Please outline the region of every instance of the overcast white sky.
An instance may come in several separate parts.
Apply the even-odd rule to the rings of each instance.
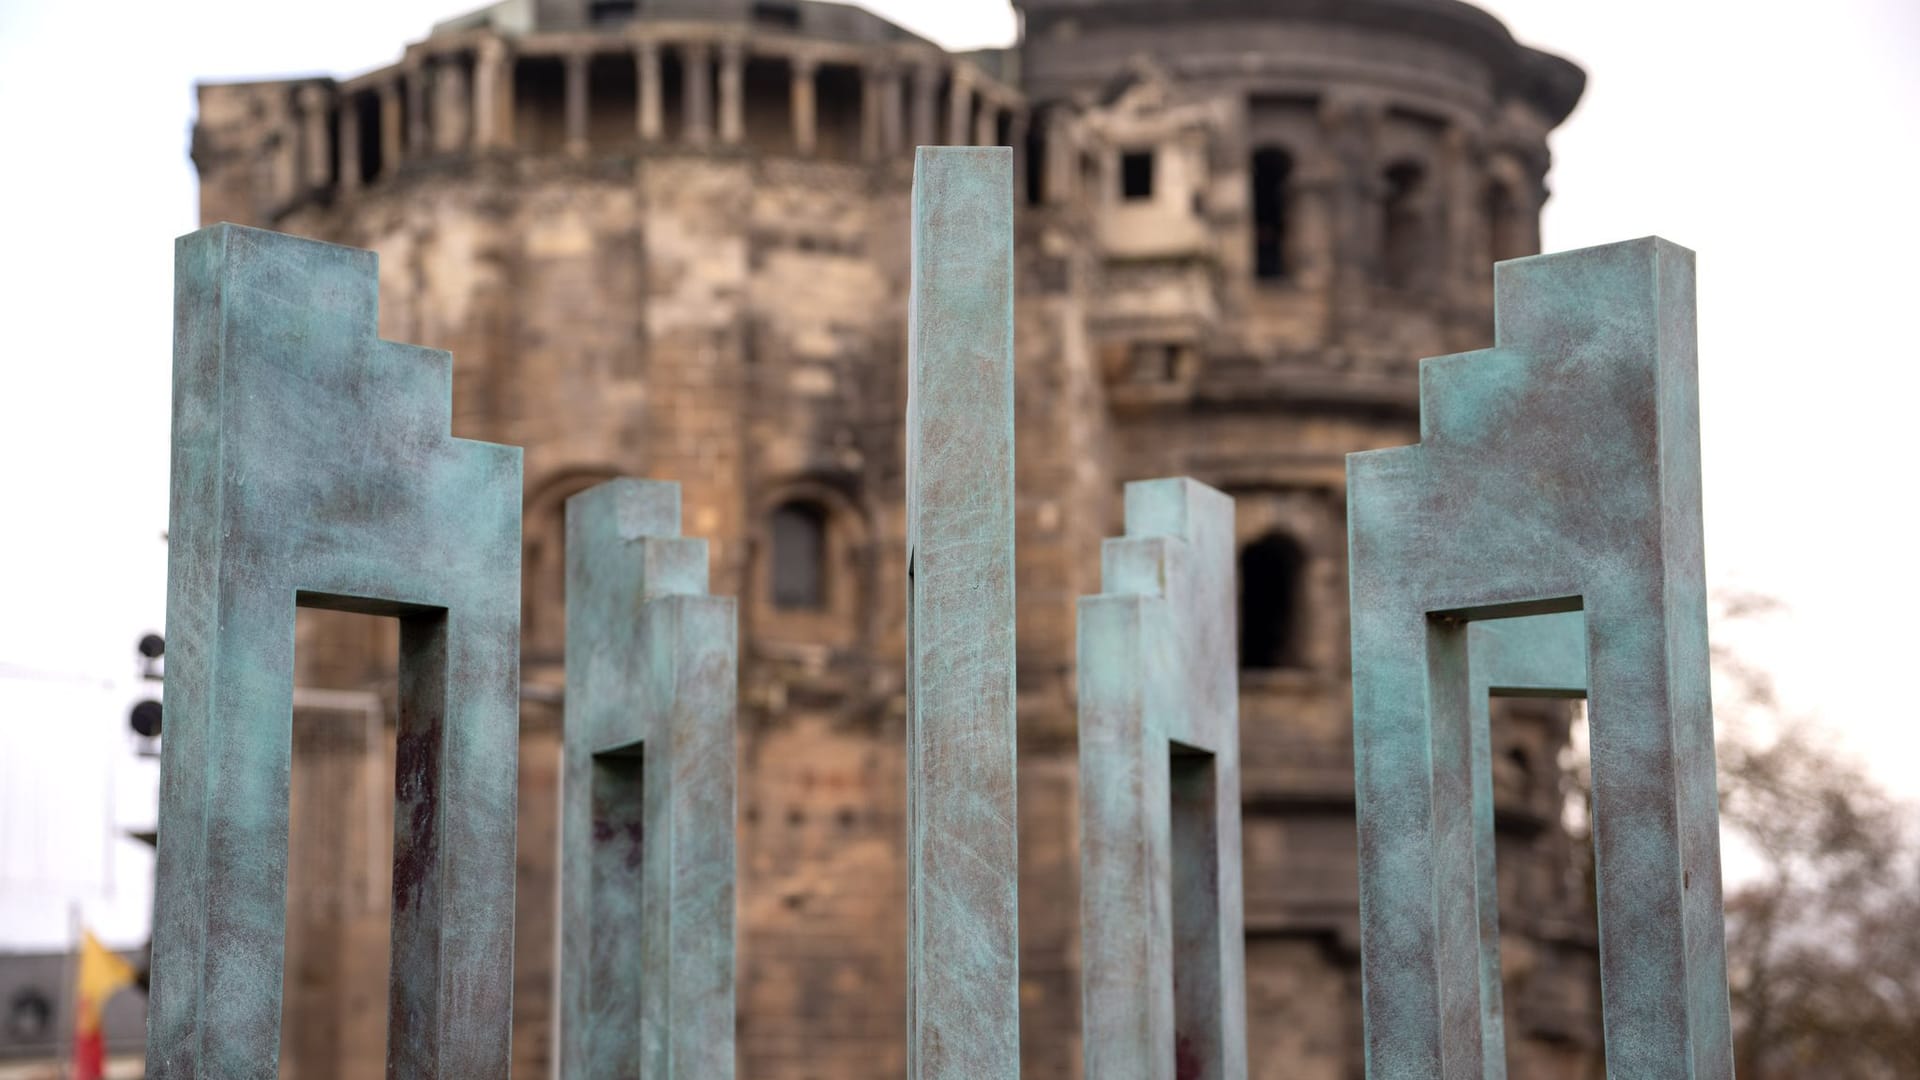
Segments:
[[[1920,655],[1911,439],[1920,357],[1909,310],[1920,294],[1920,4],[1910,0],[1724,3],[1719,0],[1488,0],[1521,40],[1575,58],[1592,75],[1584,102],[1557,135],[1544,242],[1550,251],[1657,233],[1698,250],[1708,570],[1713,585],[1774,594],[1789,610],[1763,631],[1714,628],[1769,665],[1793,707],[1820,716],[1900,790],[1919,795],[1920,707],[1892,676]],[[124,712],[138,694],[132,645],[164,615],[172,238],[197,226],[194,175],[186,156],[195,80],[361,71],[390,61],[434,21],[480,5],[462,0],[104,0],[0,0],[0,312],[8,331],[0,343],[0,461],[6,462],[0,552],[0,949],[56,946],[66,939],[66,896],[116,944],[144,939],[150,858],[129,842],[104,838],[109,824],[151,824],[153,767],[131,754]],[[874,0],[867,6],[951,47],[1005,44],[1016,26],[1005,0]]]

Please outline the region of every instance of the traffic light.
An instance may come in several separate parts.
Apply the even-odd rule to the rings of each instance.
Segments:
[[[159,700],[143,699],[135,704],[130,711],[129,724],[134,732],[144,738],[151,739],[159,737],[162,731],[162,705]],[[148,633],[141,638],[136,647],[138,654],[142,659],[142,679],[157,681],[163,680],[163,669],[158,665],[165,652],[165,639],[158,634]]]
[[[132,708],[129,719],[130,725],[137,734],[147,738],[154,738],[161,735],[162,727],[162,704],[149,698],[135,704]]]

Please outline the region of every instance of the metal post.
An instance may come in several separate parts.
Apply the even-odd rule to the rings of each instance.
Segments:
[[[1010,153],[1002,148],[921,148],[917,153],[913,200],[907,435],[908,623],[908,781],[909,1075],[915,1080],[1018,1080],[1019,1023],[1015,782],[1015,699],[1012,175]]]

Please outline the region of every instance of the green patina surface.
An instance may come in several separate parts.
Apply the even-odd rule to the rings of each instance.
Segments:
[[[1083,1050],[1086,1077],[1102,1080],[1243,1080],[1247,1075],[1241,856],[1233,502],[1227,496],[1187,478],[1127,484],[1124,535],[1102,546],[1102,594],[1080,599],[1078,628]]]
[[[1480,869],[1473,760],[1479,711],[1471,701],[1468,624],[1478,619],[1584,611],[1606,1052],[1611,1076],[1716,1078],[1731,1076],[1703,569],[1692,253],[1654,238],[1501,264],[1496,270],[1496,344],[1492,350],[1428,360],[1422,366],[1422,443],[1349,457],[1349,505],[1355,720],[1367,1057],[1370,1077],[1485,1077],[1491,1051],[1483,1029]]]
[[[521,450],[449,437],[451,356],[377,339],[377,264],[371,253],[222,224],[181,238],[177,246],[166,690],[147,1075],[158,1078],[265,1078],[278,1076],[296,604],[397,616],[402,625],[387,1073],[393,1077],[505,1078],[509,1060],[517,743]]]
[[[736,614],[734,600],[707,595],[707,542],[680,537],[679,486],[666,482],[615,480],[574,497],[567,503],[566,694],[563,801],[561,1076],[570,1080],[727,1080],[735,1069],[735,817]]]
[[[913,192],[907,433],[908,629],[908,1056],[913,1080],[1015,1080],[1019,1072],[1018,938],[1016,916],[1014,515],[1012,166],[1009,148],[922,147],[917,151]]]

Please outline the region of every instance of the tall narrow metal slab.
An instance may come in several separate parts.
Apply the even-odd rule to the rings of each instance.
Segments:
[[[372,253],[221,224],[181,238],[177,246],[166,702],[147,1075],[159,1078],[277,1077],[284,934],[295,604],[395,615],[402,620],[388,1059],[389,1077],[503,1078],[508,1074],[517,764],[521,450],[449,437],[451,356],[377,339],[377,263]]]
[[[1008,148],[921,147],[916,157],[913,203],[907,435],[908,625],[908,837],[909,1073],[916,1080],[1014,1080],[1018,1075],[1018,957],[1016,913],[1014,521],[1012,175]]]
[[[1422,443],[1349,456],[1355,724],[1368,1066],[1372,1077],[1484,1077],[1478,916],[1476,876],[1467,623],[1478,618],[1585,611],[1607,1067],[1614,1076],[1731,1076],[1708,669],[1701,522],[1692,253],[1653,238],[1501,264],[1496,271],[1496,348],[1426,361],[1422,368]]]
[[[708,548],[702,540],[681,538],[678,484],[622,479],[595,487],[567,501],[566,696],[563,801],[561,1076],[567,1080],[728,1080],[735,1070],[735,817],[736,613],[733,599],[707,595]]]
[[[1082,1004],[1084,1071],[1089,1080],[1245,1080],[1247,1070],[1239,779],[1233,500],[1189,478],[1130,483],[1125,490],[1126,534],[1103,545],[1101,594],[1079,601],[1078,646],[1082,891]]]
[[[1502,966],[1500,960],[1498,894],[1491,736],[1491,698],[1505,696],[1584,698],[1586,685],[1584,617],[1577,611],[1471,622],[1467,627],[1473,837],[1476,879],[1474,900],[1478,918],[1480,999],[1484,1080],[1504,1080],[1506,1075]]]

